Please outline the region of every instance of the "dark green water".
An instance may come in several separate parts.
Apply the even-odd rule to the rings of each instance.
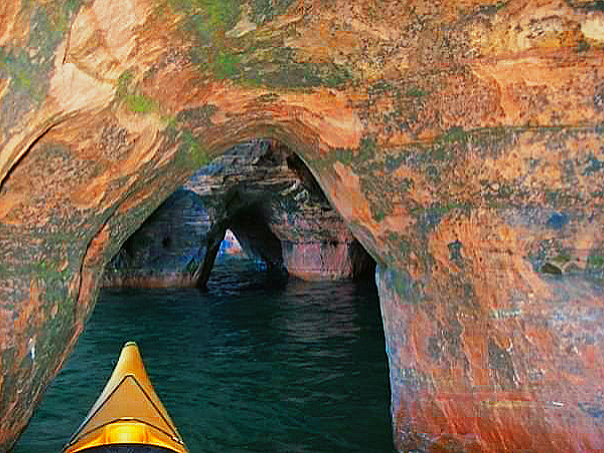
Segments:
[[[166,290],[104,290],[72,356],[48,390],[30,425],[15,448],[14,453],[58,452],[85,416],[109,377],[123,344],[134,339],[139,345],[147,371],[158,394],[177,426],[191,453],[245,452],[392,453],[387,362],[376,290],[374,283],[308,283],[291,279],[283,288],[271,288],[266,277],[248,262],[224,261],[214,268],[207,294],[190,289]]]

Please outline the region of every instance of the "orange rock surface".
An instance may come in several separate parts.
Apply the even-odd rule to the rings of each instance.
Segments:
[[[291,0],[268,7],[262,2],[175,0],[4,0],[0,6],[0,451],[8,450],[25,427],[46,386],[57,373],[90,315],[103,266],[152,211],[196,170],[232,145],[251,138],[268,137],[284,143],[301,157],[358,240],[378,262],[377,273],[390,368],[395,445],[402,451],[591,451],[604,448],[604,27],[602,2],[578,0],[441,1]]]

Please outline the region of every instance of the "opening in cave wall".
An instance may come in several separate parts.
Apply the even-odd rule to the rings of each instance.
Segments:
[[[74,389],[74,377],[85,375],[94,365],[98,379],[77,390],[83,412],[96,395],[89,388],[102,386],[123,339],[138,341],[154,384],[192,451],[207,451],[241,449],[258,452],[307,450],[317,452],[372,451],[387,452],[392,450],[389,410],[388,373],[376,287],[371,281],[358,285],[350,281],[373,274],[374,262],[345,226],[300,158],[276,143],[259,141],[241,144],[199,171],[160,206],[125,243],[106,269],[105,285],[131,288],[105,288],[73,357],[59,376],[15,453],[39,451],[38,439],[50,437],[44,430],[57,406],[72,401],[61,393],[67,388]],[[245,267],[245,260],[264,263],[265,270],[287,269],[290,275],[301,277],[275,288],[258,279],[258,267]],[[64,420],[54,435],[62,434],[61,442],[85,415],[71,407],[59,409],[74,416]],[[238,240],[243,254],[219,254],[226,241]],[[210,289],[203,293],[181,286],[200,286],[201,279]],[[224,424],[238,426],[239,437],[225,431]],[[200,412],[210,420],[199,420]],[[301,279],[330,281],[306,282]],[[220,258],[231,260],[225,265]]]
[[[228,229],[241,244],[245,257],[264,263],[264,268],[270,272],[283,273],[307,280],[333,280],[372,277],[375,263],[349,231],[339,215],[332,208],[317,182],[299,157],[280,143],[267,140],[257,140],[241,144],[232,148],[193,175],[188,182],[165,201],[124,244],[118,253],[106,267],[104,285],[121,287],[192,286],[205,288],[216,257]]]
[[[223,257],[232,256],[243,258],[247,258],[247,254],[246,254],[238,240],[234,234],[230,229],[227,229],[223,240],[220,245],[218,256],[219,258]]]

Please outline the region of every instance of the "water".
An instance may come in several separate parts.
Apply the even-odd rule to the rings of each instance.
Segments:
[[[341,452],[392,453],[387,366],[376,288],[372,283],[312,283],[290,280],[283,288],[270,287],[267,274],[260,273],[248,262],[227,259],[214,267],[207,294],[192,289],[148,290],[104,290],[75,351],[49,389],[26,431],[15,448],[14,453],[58,452],[82,420],[109,378],[122,346],[128,340],[137,341],[152,383],[192,453],[242,452],[333,453]]]

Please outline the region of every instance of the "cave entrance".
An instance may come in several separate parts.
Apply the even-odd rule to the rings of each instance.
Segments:
[[[218,256],[219,258],[227,256],[240,256],[245,259],[247,256],[237,238],[231,230],[227,229],[223,240],[220,245]]]
[[[105,383],[123,342],[134,339],[139,345],[151,380],[191,451],[236,451],[391,452],[392,448],[388,368],[377,290],[372,277],[375,263],[345,226],[302,161],[290,151],[274,142],[256,141],[238,146],[196,173],[187,184],[177,190],[129,237],[107,267],[100,298],[74,353],[50,388],[14,453],[26,453],[48,448],[49,438],[56,439],[56,451],[77,426]],[[50,422],[57,413],[66,414],[59,425]],[[44,430],[53,425],[52,436]]]
[[[271,230],[268,224],[268,210],[260,202],[247,200],[239,193],[230,193],[226,216],[221,216],[224,220],[218,221],[210,228],[205,245],[205,257],[192,276],[193,283],[197,288],[206,290],[216,258],[223,260],[230,259],[248,260],[255,264],[257,270],[269,273],[273,276],[275,284],[281,284],[288,274],[283,262],[281,242]],[[229,245],[234,240],[239,247],[242,253],[220,253],[220,250],[233,250]]]
[[[234,147],[194,174],[187,183],[167,199],[126,241],[119,252],[106,267],[104,285],[117,287],[194,286],[205,290],[216,258],[228,229],[238,241],[246,257],[262,263],[265,270],[276,277],[286,275],[308,280],[321,280],[364,279],[373,275],[375,263],[351,233],[337,212],[332,208],[319,185],[301,159],[285,146],[270,140],[255,140]]]

